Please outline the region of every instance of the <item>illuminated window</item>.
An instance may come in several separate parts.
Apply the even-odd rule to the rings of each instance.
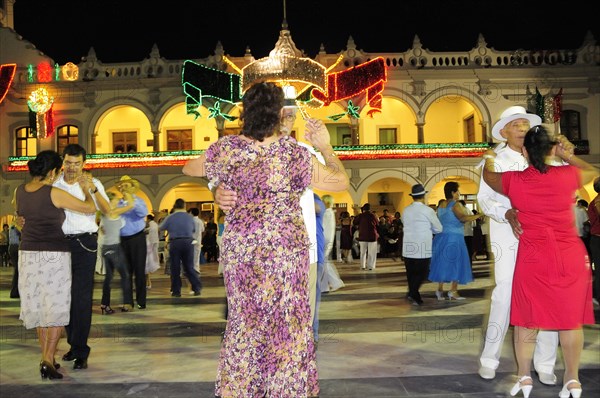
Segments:
[[[167,150],[170,151],[189,150],[193,149],[192,146],[192,129],[186,129],[184,130],[167,130]]]
[[[16,156],[36,156],[37,152],[37,140],[30,127],[23,127],[16,130],[15,153]]]
[[[397,142],[397,129],[395,128],[379,128],[379,144],[396,144]]]
[[[137,132],[113,132],[113,153],[128,153],[137,152]]]
[[[63,150],[67,145],[72,144],[78,144],[78,127],[71,125],[66,125],[58,128],[56,137],[57,139],[57,151],[62,154]]]

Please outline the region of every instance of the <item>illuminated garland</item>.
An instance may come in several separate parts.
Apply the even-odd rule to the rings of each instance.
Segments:
[[[354,105],[350,99],[348,103],[347,111],[345,113],[335,114],[337,115],[328,116],[328,119],[335,121],[336,121],[347,115],[350,117],[357,119],[361,117],[359,113],[360,107]]]
[[[543,123],[555,123],[560,120],[562,113],[562,99],[563,91],[562,87],[556,95],[542,95],[536,86],[535,90],[535,94],[530,98],[529,102],[534,104],[536,114],[541,118]]]
[[[0,66],[0,103],[2,103],[8,92],[13,81],[16,70],[16,64],[4,64]]]
[[[187,114],[193,114],[196,119],[201,116],[198,110],[202,104],[202,97],[211,97],[221,101],[234,104],[241,101],[240,87],[240,76],[204,66],[190,60],[185,60],[182,72],[182,83],[185,96]]]
[[[70,81],[74,81],[78,80],[79,74],[79,67],[71,62],[68,62],[61,68],[63,81],[64,80]]]
[[[346,70],[339,72],[328,74],[327,89],[325,93],[316,89],[312,89],[312,95],[326,106],[333,102],[348,99],[364,92],[366,92],[368,104],[373,108],[368,113],[369,116],[381,111],[382,99],[381,93],[387,80],[385,61],[381,56],[377,58]]]
[[[52,135],[54,127],[53,122],[52,105],[53,107],[54,98],[50,96],[47,90],[43,87],[35,90],[31,93],[27,101],[28,107],[32,115],[30,115],[30,126],[32,130],[37,136],[39,138],[46,138]]]
[[[38,64],[37,71],[37,78],[38,82],[51,82],[53,77],[53,69],[48,62],[40,62],[42,63]]]
[[[395,159],[444,158],[457,158],[480,157],[490,146],[486,143],[464,143],[460,144],[405,144],[385,145],[337,146],[333,148],[340,160],[372,160]],[[96,154],[88,155],[86,159],[86,169],[113,169],[159,167],[181,167],[189,160],[195,158],[205,152],[201,150],[185,151],[155,152],[116,154]],[[8,172],[27,171],[27,161],[33,157],[9,157]]]

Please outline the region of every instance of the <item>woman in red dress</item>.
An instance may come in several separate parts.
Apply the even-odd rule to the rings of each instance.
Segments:
[[[530,369],[538,329],[558,330],[565,363],[564,385],[558,397],[568,398],[570,394],[575,398],[581,395],[581,385],[578,378],[580,357],[583,346],[583,324],[594,324],[592,301],[591,269],[584,246],[577,234],[572,207],[577,190],[599,174],[594,167],[573,154],[573,145],[563,136],[556,137],[558,141],[553,141],[543,126],[535,126],[528,131],[524,138],[523,154],[531,165],[522,172],[509,171],[502,173],[494,172],[494,152],[490,149],[484,156],[486,163],[483,175],[485,181],[495,190],[509,197],[513,206],[518,212],[522,229],[514,274],[511,310],[511,323],[514,327],[514,342],[519,379],[510,392],[514,397],[521,389],[527,398],[532,388]],[[556,155],[569,165],[551,166],[546,162]]]

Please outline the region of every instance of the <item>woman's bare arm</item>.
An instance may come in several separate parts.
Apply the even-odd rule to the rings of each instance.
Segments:
[[[198,157],[194,159],[187,161],[182,170],[183,174],[191,176],[199,177],[203,177],[206,175],[205,166],[206,156],[203,154]]]

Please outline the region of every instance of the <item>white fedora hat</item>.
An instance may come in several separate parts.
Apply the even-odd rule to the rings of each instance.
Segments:
[[[499,120],[495,123],[492,129],[492,135],[496,140],[501,141],[506,141],[506,139],[501,135],[500,130],[502,129],[510,122],[517,119],[525,119],[529,120],[531,127],[542,124],[541,118],[537,115],[533,114],[527,112],[525,108],[521,106],[511,106],[504,111],[501,115]]]

